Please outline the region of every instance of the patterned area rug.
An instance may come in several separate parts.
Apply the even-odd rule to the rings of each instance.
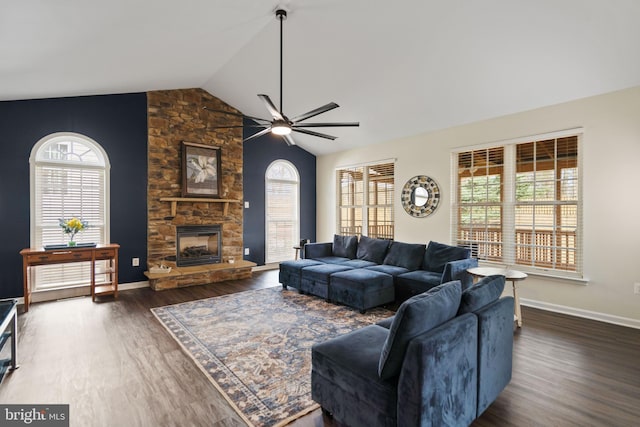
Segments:
[[[154,314],[250,426],[281,426],[319,407],[311,398],[311,348],[314,344],[376,322],[394,313],[380,308],[371,310],[363,315],[354,309],[327,303],[320,298],[302,295],[295,291],[276,287],[244,292],[152,309]]]

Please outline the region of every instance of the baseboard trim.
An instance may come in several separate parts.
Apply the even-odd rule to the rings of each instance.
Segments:
[[[576,317],[584,318],[627,327],[636,329],[640,329],[640,320],[603,313],[586,310],[560,305],[520,298],[521,305],[534,308],[568,315]]]
[[[271,263],[269,264],[259,265],[252,268],[252,272],[263,271],[270,270],[274,270],[279,268],[279,263]]]
[[[145,288],[150,286],[148,281],[140,281],[138,282],[134,282],[119,284],[118,287],[119,292],[122,291],[132,290],[134,289]]]

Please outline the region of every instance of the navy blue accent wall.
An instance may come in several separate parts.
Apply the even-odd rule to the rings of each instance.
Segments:
[[[267,134],[244,143],[243,158],[243,181],[244,201],[250,203],[250,207],[244,210],[243,239],[245,248],[250,248],[250,255],[245,255],[244,259],[264,266],[265,259],[265,174],[268,167],[274,160],[283,159],[294,164],[300,175],[300,238],[316,241],[316,156],[296,146],[288,146],[281,138]],[[246,125],[254,123],[245,118],[244,139],[256,132],[256,128],[247,128]],[[292,248],[291,254],[293,259],[294,252]]]
[[[42,138],[55,132],[74,132],[88,136],[100,144],[107,153],[111,165],[110,196],[111,241],[121,244],[120,255],[119,282],[124,283],[146,280],[143,274],[146,265],[147,223],[147,102],[145,93],[0,102],[0,254],[0,298],[23,296],[21,249],[30,247],[30,204],[29,159],[32,148]],[[140,257],[140,267],[131,267],[131,257]]]

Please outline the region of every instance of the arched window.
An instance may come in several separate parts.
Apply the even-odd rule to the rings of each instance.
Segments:
[[[299,173],[293,164],[284,160],[276,160],[268,166],[266,173],[266,244],[265,263],[272,263],[294,258],[293,246],[297,246],[299,242]]]
[[[73,133],[56,133],[44,137],[33,146],[30,159],[31,201],[31,247],[37,248],[47,245],[66,243],[68,239],[60,226],[60,219],[69,219],[74,217],[88,222],[88,228],[78,234],[74,240],[79,243],[109,243],[109,233],[108,207],[109,199],[109,163],[106,153],[98,143],[86,136]],[[89,262],[38,267],[36,271],[33,290],[41,290],[74,286],[88,283],[90,271]]]

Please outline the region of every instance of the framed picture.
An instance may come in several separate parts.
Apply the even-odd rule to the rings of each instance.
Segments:
[[[219,147],[215,147],[182,141],[182,197],[197,197],[220,198],[221,192],[221,151]]]

